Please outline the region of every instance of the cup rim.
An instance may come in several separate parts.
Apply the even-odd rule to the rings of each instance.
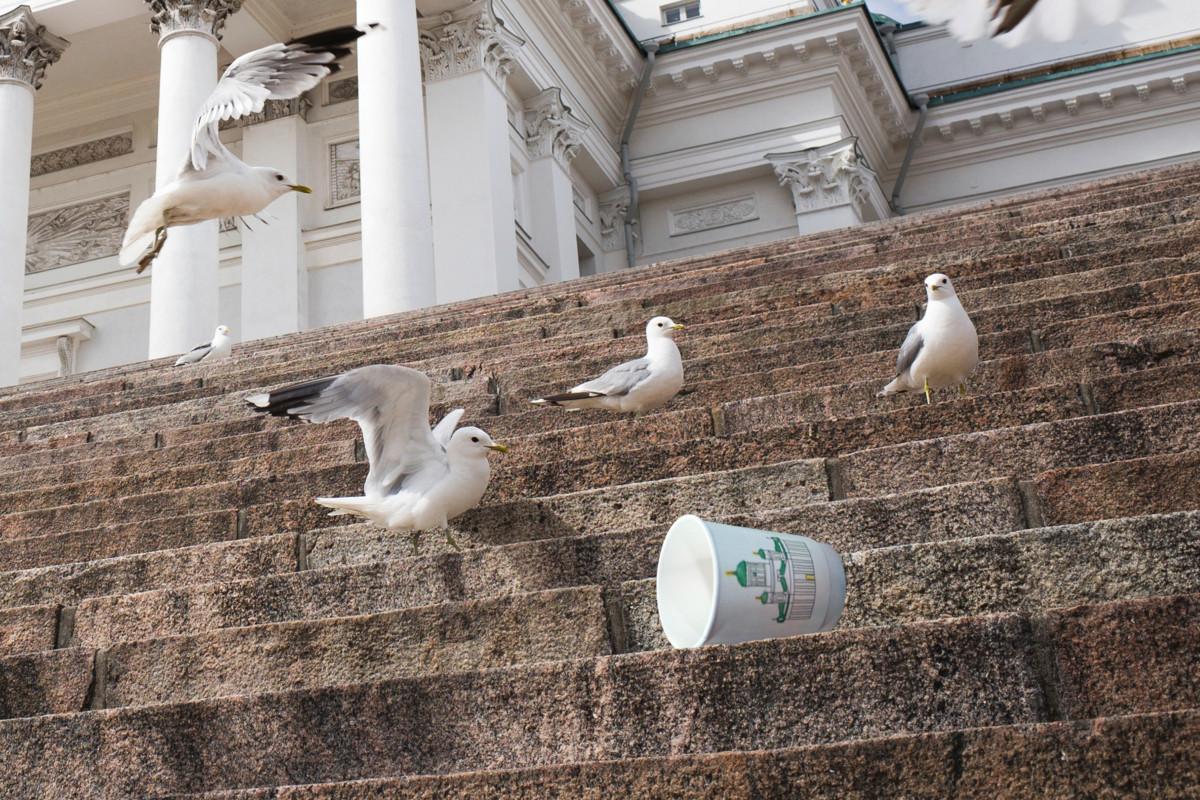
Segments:
[[[713,587],[706,626],[696,641],[687,645],[688,649],[705,646],[709,641],[716,626],[720,605],[721,583],[720,579],[721,575],[717,552],[712,533],[706,520],[694,514],[688,513],[683,515],[676,519],[667,533],[667,538],[677,526],[695,524],[703,534],[703,538],[708,550],[712,573],[712,583]]]

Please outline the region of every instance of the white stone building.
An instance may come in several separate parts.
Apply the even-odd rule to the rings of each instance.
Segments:
[[[1083,29],[1067,46],[1033,42],[1011,50],[987,41],[964,47],[937,27],[887,24],[859,2],[739,0],[32,0],[0,8],[0,385],[173,354],[206,340],[219,321],[246,340],[519,288],[1068,181],[1196,157],[1200,139],[1200,2],[1171,0],[1143,3],[1118,26]],[[317,191],[278,200],[251,230],[216,222],[180,230],[149,274],[119,268],[115,256],[128,214],[181,160],[194,111],[231,58],[253,48],[357,20],[383,22],[386,30],[361,40],[357,58],[303,101],[271,105],[265,114],[224,131],[230,147],[249,163],[276,166]],[[895,189],[911,149],[901,192]]]

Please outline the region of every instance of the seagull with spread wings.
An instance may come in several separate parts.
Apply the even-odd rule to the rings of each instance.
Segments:
[[[975,327],[957,297],[952,283],[946,275],[937,273],[925,278],[927,305],[922,319],[912,325],[902,345],[897,360],[896,377],[877,395],[881,397],[908,391],[921,390],[930,404],[932,391],[957,385],[961,395],[966,393],[965,382],[978,364],[978,337]]]
[[[339,61],[351,54],[350,45],[370,29],[347,26],[268,46],[244,55],[232,62],[201,109],[193,129],[190,151],[176,178],[138,206],[127,227],[119,257],[122,266],[136,265],[139,274],[149,267],[166,242],[168,228],[214,219],[254,216],[279,197],[290,192],[312,193],[310,188],[296,183],[275,168],[247,166],[220,141],[220,122],[263,111],[266,101],[292,99],[315,87],[325,77],[340,70]]]
[[[451,412],[431,430],[428,422],[431,384],[427,375],[404,366],[376,365],[361,367],[342,374],[250,396],[245,401],[257,411],[278,416],[293,416],[313,423],[347,418],[356,421],[361,429],[370,466],[361,497],[318,497],[315,502],[334,510],[331,515],[357,515],[391,531],[418,531],[447,527],[448,521],[479,504],[490,479],[489,453],[509,450],[478,427],[455,429],[464,412],[461,408]]]

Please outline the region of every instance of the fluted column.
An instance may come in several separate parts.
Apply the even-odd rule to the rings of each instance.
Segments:
[[[35,92],[40,87],[47,67],[59,59],[68,42],[51,34],[37,22],[28,6],[20,6],[0,16],[0,183],[4,197],[0,205],[0,386],[15,385],[20,379],[22,320],[29,203],[34,103]]]
[[[363,311],[368,318],[431,305],[435,302],[434,259],[424,105],[422,90],[415,0],[356,0],[359,24],[380,23],[381,27],[358,41],[361,182]]]
[[[192,129],[200,108],[218,81],[218,38],[228,16],[240,9],[243,0],[146,0],[152,11],[151,31],[160,35],[160,79],[156,173],[157,188],[173,181],[189,153]],[[154,358],[181,353],[210,338],[218,322],[218,220],[171,229],[165,246],[151,268],[149,357]]]
[[[513,52],[524,43],[506,28],[493,11],[491,0],[477,0],[459,10],[420,20],[421,55],[425,81],[438,302],[448,302],[502,292],[519,288],[508,108],[504,86],[513,65]]]
[[[578,153],[587,124],[576,117],[563,102],[561,90],[555,86],[536,95],[526,104],[524,115],[526,142],[531,161],[529,168],[533,246],[550,268],[550,280],[561,281],[579,277],[579,267],[575,212],[574,191],[570,175],[570,164]]]

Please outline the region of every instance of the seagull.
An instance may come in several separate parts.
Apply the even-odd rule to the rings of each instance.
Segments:
[[[416,537],[423,530],[446,528],[450,520],[479,504],[490,479],[489,452],[507,453],[508,449],[477,427],[456,428],[464,410],[453,410],[431,430],[428,424],[431,382],[425,374],[403,366],[370,365],[337,375],[247,397],[246,402],[256,411],[277,416],[294,416],[311,423],[347,418],[355,420],[362,431],[370,467],[361,497],[318,497],[316,503],[334,510],[330,516],[356,515],[390,531],[408,531]],[[447,531],[448,540],[457,547]]]
[[[966,393],[965,381],[978,365],[978,337],[974,326],[958,299],[950,279],[945,274],[937,273],[925,278],[927,306],[924,316],[911,327],[900,349],[896,368],[897,376],[879,393],[880,397],[912,390],[923,390],[928,404],[932,402],[930,392],[957,384],[961,395]]]
[[[933,23],[946,23],[951,33],[961,41],[970,42],[990,35],[1005,45],[1014,46],[1022,43],[1030,33],[1036,32],[1048,40],[1062,42],[1071,38],[1081,18],[1086,17],[1099,24],[1111,24],[1120,18],[1127,0],[909,0],[907,4],[912,12]]]
[[[232,341],[229,335],[231,330],[226,325],[219,325],[215,330],[213,339],[208,343],[197,346],[187,353],[180,356],[175,363],[176,366],[198,363],[202,361],[213,361],[231,356]]]
[[[136,265],[139,274],[149,267],[164,245],[169,227],[193,224],[212,219],[255,216],[274,200],[289,192],[312,193],[309,187],[296,183],[275,168],[247,166],[220,141],[220,122],[263,111],[267,99],[291,99],[315,87],[323,78],[341,69],[337,62],[352,53],[349,45],[377,25],[362,27],[345,26],[249,52],[232,62],[202,107],[193,128],[190,152],[175,179],[138,206],[125,233],[119,258],[121,266]]]
[[[597,379],[576,386],[568,392],[532,400],[533,405],[551,405],[564,407],[572,411],[587,409],[602,409],[643,414],[664,406],[679,392],[683,384],[683,367],[680,353],[673,339],[674,334],[685,327],[664,316],[656,316],[646,325],[647,353],[644,357],[626,362],[610,369]]]

